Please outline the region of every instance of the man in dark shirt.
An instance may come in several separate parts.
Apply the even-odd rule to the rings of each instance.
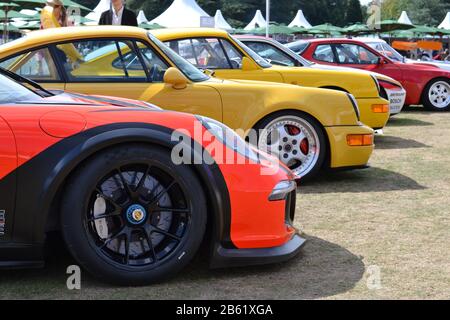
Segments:
[[[130,10],[126,9],[123,0],[111,0],[111,5],[112,3],[111,9],[102,13],[99,23],[99,25],[117,25],[134,26],[138,26],[136,14]]]

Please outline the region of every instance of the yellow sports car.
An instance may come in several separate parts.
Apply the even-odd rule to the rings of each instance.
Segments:
[[[116,96],[147,101],[168,109],[198,114],[215,119],[240,132],[242,136],[254,142],[252,133],[256,132],[256,143],[278,156],[302,178],[311,177],[322,168],[365,167],[373,150],[373,130],[359,122],[359,107],[351,94],[326,89],[308,88],[277,83],[237,80],[222,80],[210,77],[199,70],[145,30],[131,27],[110,27],[99,27],[59,28],[33,32],[22,38],[4,45],[0,46],[0,66],[38,82],[48,89],[60,89],[88,94]]]
[[[326,88],[344,91],[352,94],[357,100],[361,113],[361,122],[375,129],[380,129],[385,126],[389,118],[389,101],[383,99],[379,81],[388,81],[397,85],[402,88],[401,84],[391,78],[380,75],[372,75],[350,70],[346,71],[314,68],[298,68],[285,66],[273,65],[250,49],[238,39],[232,36],[225,31],[217,29],[197,28],[193,29],[168,29],[151,31],[154,35],[187,60],[199,68],[213,71],[215,76],[224,79],[240,79],[278,82],[309,87]]]

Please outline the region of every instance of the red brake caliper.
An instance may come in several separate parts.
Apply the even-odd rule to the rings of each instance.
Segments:
[[[309,151],[309,144],[307,139],[305,137],[300,143],[300,150],[301,150],[303,154],[307,155]],[[287,126],[287,130],[289,134],[294,136],[299,134],[302,131],[297,127],[293,126],[289,125],[291,126]]]
[[[307,138],[303,139],[300,145],[300,148],[303,154],[306,155],[308,154],[309,150],[309,144],[307,139],[305,139]]]

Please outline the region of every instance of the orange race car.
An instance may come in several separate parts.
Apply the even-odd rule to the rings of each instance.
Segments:
[[[83,267],[102,280],[119,284],[140,285],[160,281],[182,269],[193,257],[204,240],[211,245],[211,267],[220,267],[277,262],[291,258],[299,251],[305,241],[293,226],[296,196],[295,176],[276,159],[252,148],[226,126],[209,118],[167,111],[139,101],[47,91],[32,81],[0,68],[0,267],[34,267],[43,265],[43,250],[48,231],[60,231],[70,251]]]

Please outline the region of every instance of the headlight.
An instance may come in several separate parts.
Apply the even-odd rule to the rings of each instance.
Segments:
[[[253,151],[249,144],[231,129],[222,123],[212,119],[206,117],[198,116],[196,117],[208,131],[217,139],[223,144],[237,153],[257,163],[261,162],[260,161],[259,156],[257,152]]]
[[[347,94],[351,102],[355,112],[357,116],[358,121],[360,121],[360,112],[358,104],[356,98],[351,94]]]
[[[289,193],[293,192],[292,191],[296,190],[297,186],[296,182],[292,180],[288,181],[286,180],[278,183],[274,188],[272,192],[269,197],[269,201],[278,201],[286,199]]]

